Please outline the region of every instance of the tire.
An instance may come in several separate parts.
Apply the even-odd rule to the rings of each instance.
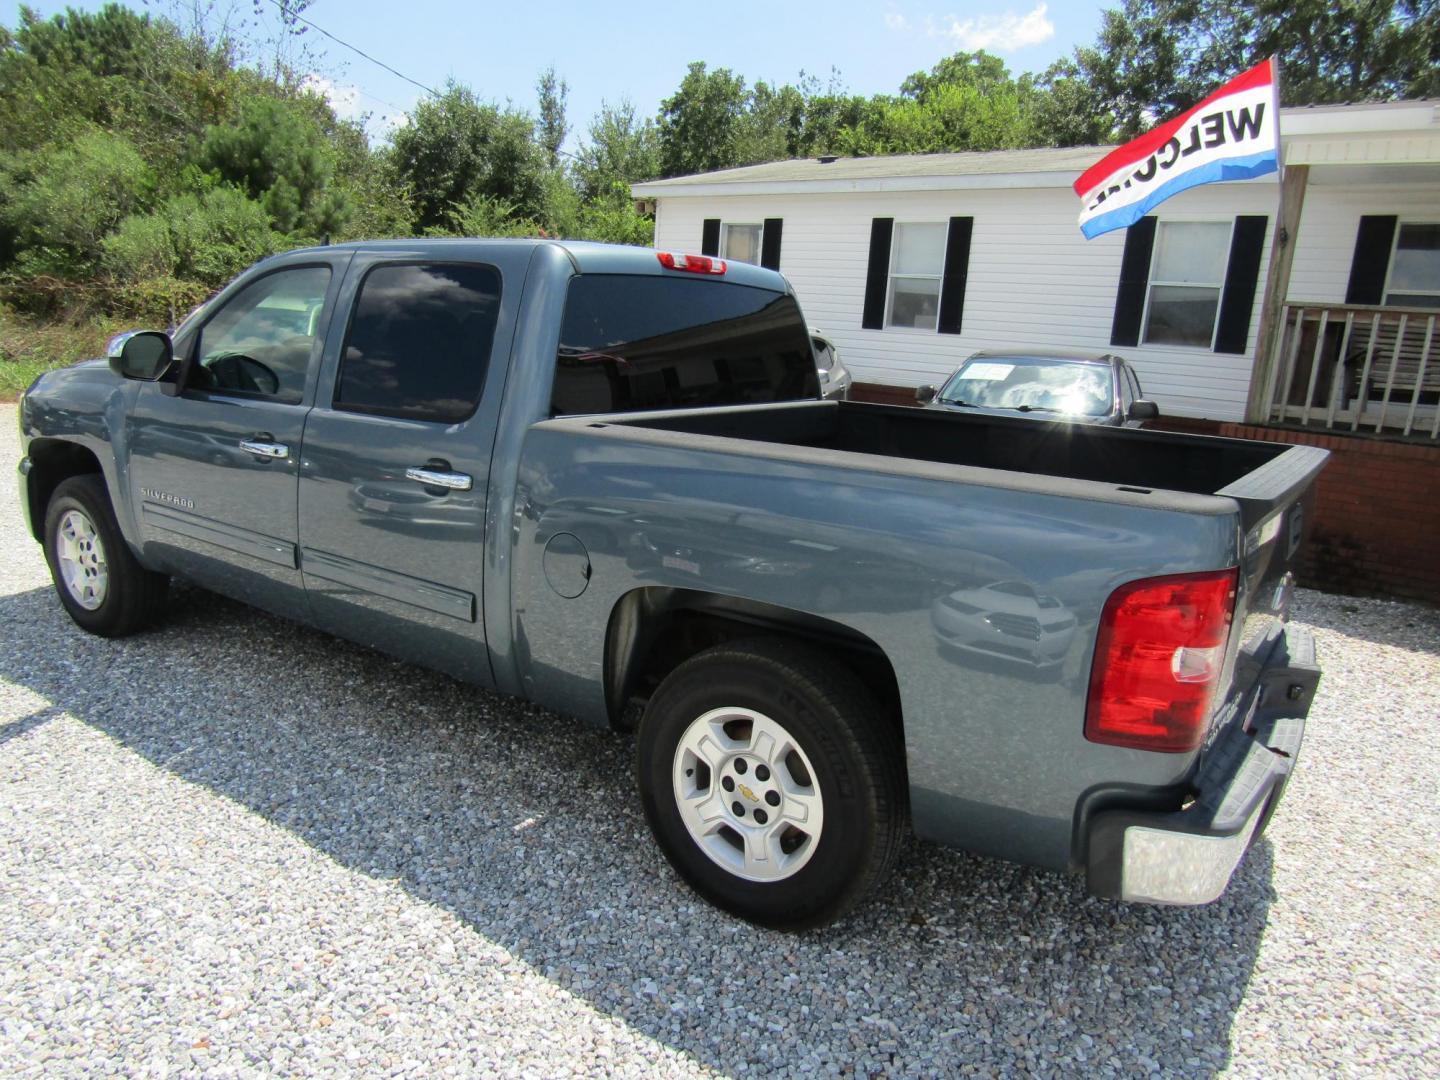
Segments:
[[[646,708],[637,737],[637,780],[648,822],[666,857],[696,892],[722,909],[764,927],[793,931],[823,925],[842,916],[891,873],[908,822],[901,734],[844,661],[783,639],[759,639],[716,645],[681,664],[663,681]]]
[[[46,507],[44,530],[44,550],[60,602],[75,623],[88,632],[105,637],[127,636],[151,624],[163,605],[169,578],[141,567],[120,531],[102,478],[92,473],[67,479],[57,486]]]

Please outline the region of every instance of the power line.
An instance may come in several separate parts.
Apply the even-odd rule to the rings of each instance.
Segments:
[[[303,23],[328,38],[403,80],[425,91],[432,96],[437,98],[441,96],[436,90],[404,74],[353,45],[343,40],[317,24],[295,12],[290,11],[278,0],[269,0],[280,11],[283,17]]]

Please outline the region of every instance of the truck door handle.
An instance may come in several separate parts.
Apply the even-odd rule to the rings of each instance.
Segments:
[[[269,435],[257,435],[251,439],[241,440],[238,445],[242,450],[262,458],[271,459],[286,459],[290,455],[288,446],[271,441]]]
[[[470,491],[473,485],[473,478],[467,474],[426,467],[413,467],[406,470],[406,478],[428,487],[442,488],[459,491]]]

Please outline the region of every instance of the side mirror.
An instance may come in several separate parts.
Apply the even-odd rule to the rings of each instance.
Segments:
[[[156,381],[166,374],[173,362],[173,345],[168,335],[155,331],[137,331],[114,338],[107,349],[111,369],[124,378],[144,381]]]
[[[1129,419],[1138,421],[1151,420],[1158,418],[1160,414],[1158,407],[1155,402],[1143,399],[1137,399],[1132,404],[1129,411]]]
[[[926,384],[916,389],[915,394],[915,399],[917,403],[922,405],[930,403],[936,398],[938,391],[935,386]]]

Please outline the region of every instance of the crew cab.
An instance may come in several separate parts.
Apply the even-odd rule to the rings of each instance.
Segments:
[[[1311,492],[1326,453],[1305,447],[822,400],[808,326],[784,277],[757,267],[665,252],[552,241],[420,241],[349,244],[292,251],[254,266],[171,333],[135,332],[108,357],[42,375],[22,399],[22,503],[69,617],[88,632],[119,637],[154,624],[174,577],[605,728],[636,728],[638,798],[660,847],[686,881],[709,900],[755,923],[790,929],[829,922],[888,879],[905,833],[1000,858],[1084,874],[1093,893],[1125,900],[1191,904],[1214,900],[1273,811],[1297,758],[1318,675],[1310,635],[1285,623]]]

